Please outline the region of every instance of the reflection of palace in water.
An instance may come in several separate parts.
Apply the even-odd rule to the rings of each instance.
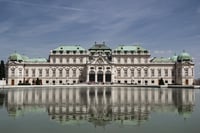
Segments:
[[[9,90],[7,93],[7,102],[6,104],[9,115],[14,116],[18,115],[27,111],[48,111],[49,116],[53,119],[62,123],[69,123],[73,121],[81,121],[85,120],[93,123],[96,125],[104,125],[109,122],[112,121],[120,122],[122,124],[139,124],[147,120],[151,112],[174,112],[182,115],[185,117],[193,111],[194,101],[195,101],[194,90],[190,89],[173,89],[141,88],[137,88],[131,89],[131,87],[116,87],[112,88],[108,87],[96,88],[89,87],[87,88],[75,88],[41,89],[29,89]]]

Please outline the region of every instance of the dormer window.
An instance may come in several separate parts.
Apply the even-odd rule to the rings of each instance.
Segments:
[[[53,61],[53,63],[56,63],[56,60],[54,56]]]
[[[73,58],[73,63],[76,63],[76,58]]]
[[[63,52],[62,50],[59,51],[61,55]]]

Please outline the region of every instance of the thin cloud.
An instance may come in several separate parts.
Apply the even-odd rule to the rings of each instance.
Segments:
[[[26,5],[31,6],[43,8],[44,8],[59,9],[60,11],[60,9],[65,10],[80,11],[83,11],[83,9],[71,7],[62,6],[50,5],[43,5],[35,3],[27,2],[23,1],[19,1],[7,0],[0,0],[0,2],[3,1],[4,2],[8,2],[12,4]]]
[[[95,41],[101,42],[105,40],[109,47],[114,48],[120,44],[135,44],[132,42],[143,42],[142,46],[151,51],[151,54],[157,57],[171,57],[176,51],[178,53],[183,49],[192,54],[197,53],[200,48],[199,44],[200,40],[200,20],[199,16],[200,10],[197,5],[192,2],[179,0],[174,1],[144,0],[83,0],[58,0],[60,1],[48,0],[35,1],[27,0],[0,0],[0,35],[1,33],[0,39],[1,49],[7,49],[1,52],[1,57],[5,57],[8,49],[15,51],[15,47],[24,50],[28,56],[32,56],[31,53],[38,54],[48,53],[51,48],[57,47],[60,43],[65,44],[77,44],[77,43],[86,48],[94,44]],[[197,59],[197,55],[192,55]],[[42,52],[36,52],[38,49]],[[42,45],[46,47],[41,47]]]

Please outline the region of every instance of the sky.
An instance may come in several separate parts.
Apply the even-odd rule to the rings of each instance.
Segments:
[[[16,52],[32,57],[43,57],[48,58],[50,50],[54,49],[61,45],[80,45],[87,49],[94,45],[94,42],[100,43],[105,42],[111,48],[115,48],[119,45],[132,45],[139,44],[150,51],[152,57],[169,57],[175,54],[179,54],[184,50],[192,55],[195,65],[195,77],[200,77],[200,0],[0,0],[0,58],[6,61],[10,54]]]

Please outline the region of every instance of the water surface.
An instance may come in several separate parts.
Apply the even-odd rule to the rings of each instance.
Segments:
[[[188,89],[171,89],[149,88],[117,87],[65,87],[61,88],[33,88],[0,90],[0,129],[2,133],[34,133],[38,132],[49,133],[53,133],[57,132],[62,133],[70,132],[77,133],[103,133],[101,132],[110,133],[132,132],[153,133],[157,132],[168,133],[186,133],[190,132],[195,133],[199,133],[200,129],[199,123],[200,121],[200,90]]]

